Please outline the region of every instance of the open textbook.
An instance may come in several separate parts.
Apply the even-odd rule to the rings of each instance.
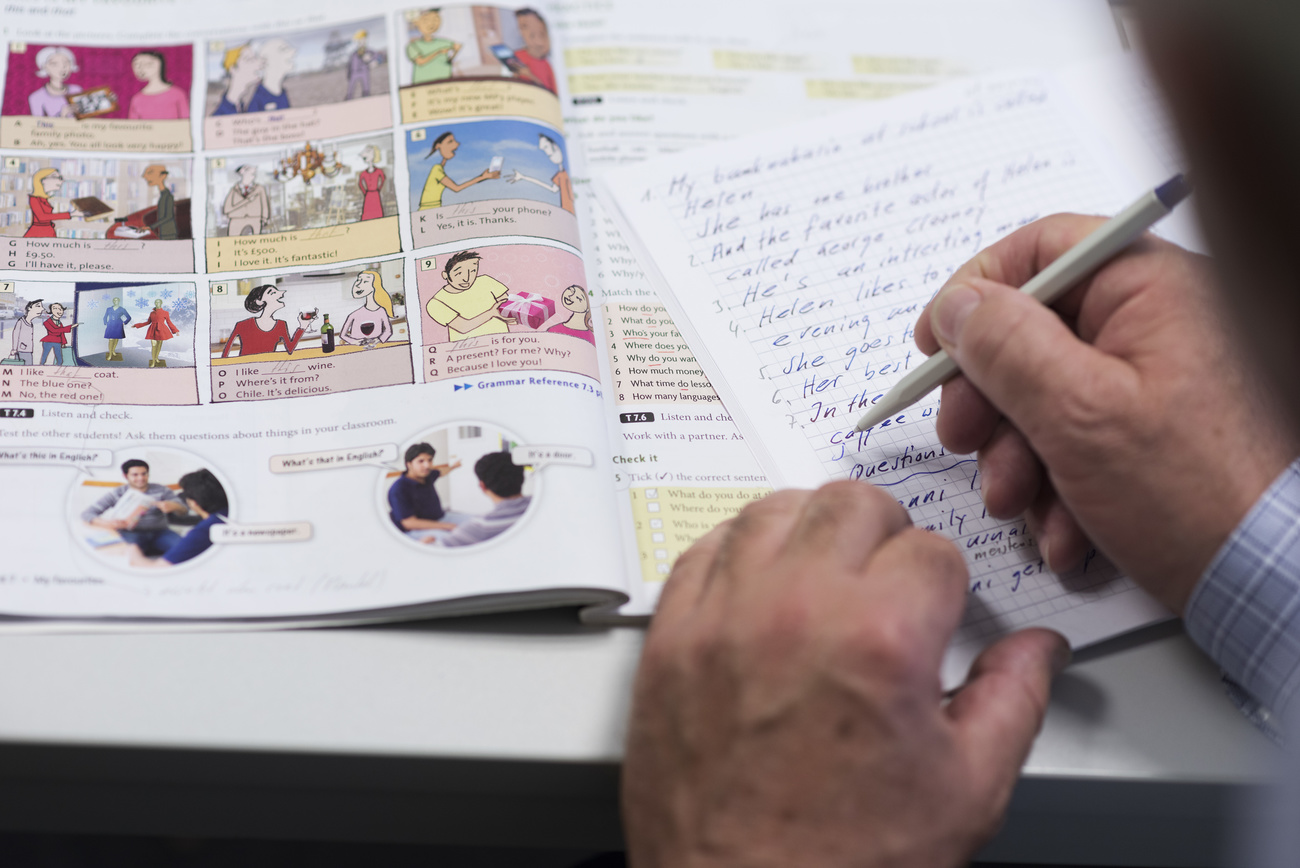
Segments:
[[[22,617],[328,622],[564,604],[589,605],[589,616],[648,615],[676,553],[770,486],[657,300],[634,292],[602,311],[601,290],[620,298],[615,274],[601,279],[602,215],[584,211],[582,143],[612,162],[736,130],[715,117],[728,103],[744,116],[777,86],[799,116],[926,85],[980,66],[926,37],[939,4],[919,4],[913,17],[878,10],[881,38],[906,50],[854,55],[833,20],[774,37],[732,22],[725,46],[707,46],[687,3],[655,33],[613,4],[507,7],[281,3],[273,13],[248,0],[211,7],[176,2],[139,10],[112,3],[6,5],[0,119],[0,361],[0,614]],[[1105,3],[1075,2],[1049,26],[1027,1],[997,0],[964,16],[1022,25],[990,28],[1001,57],[1088,54],[1106,43]],[[643,354],[670,406],[654,415],[613,390],[630,354]],[[712,76],[662,72],[698,54],[716,69]],[[693,49],[665,49],[678,31],[696,34]]]
[[[1095,551],[1068,576],[1047,571],[1025,520],[1001,521],[989,517],[981,502],[976,458],[947,453],[934,432],[940,392],[872,427],[858,432],[855,421],[923,358],[912,339],[917,315],[959,265],[1000,237],[1055,211],[1111,214],[1169,175],[1175,158],[1151,120],[1138,129],[1136,119],[1158,116],[1142,81],[1126,66],[1106,65],[1067,75],[1027,72],[986,75],[909,95],[848,115],[829,117],[613,172],[603,177],[613,212],[626,221],[634,248],[769,478],[778,486],[810,486],[832,478],[863,479],[884,488],[909,510],[916,524],[951,538],[965,554],[970,570],[970,606],[956,645],[975,648],[985,637],[1030,624],[1053,626],[1080,646],[1169,616]],[[1098,87],[1107,95],[1100,103],[1132,107],[1105,115],[1088,110]]]
[[[560,99],[563,66],[545,9],[482,6],[235,4],[18,3],[4,10],[0,153],[0,613],[11,618],[340,621],[565,604],[608,609],[636,599],[626,560],[606,424],[601,334],[587,282]]]

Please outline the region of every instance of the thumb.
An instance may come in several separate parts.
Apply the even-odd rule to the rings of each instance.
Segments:
[[[946,350],[977,389],[1036,445],[1048,426],[1070,430],[1090,430],[1123,392],[1122,381],[1132,374],[1124,362],[1081,341],[1053,310],[1012,287],[979,277],[969,277],[945,287],[936,299],[930,314],[930,325],[942,348]]]
[[[967,681],[947,706],[947,713],[955,728],[975,784],[975,793],[1000,802],[1008,798],[1022,764],[1042,723],[1048,704],[1052,680],[1070,660],[1070,648],[1062,635],[1046,629],[1028,629],[1010,635],[984,650],[973,664]]]

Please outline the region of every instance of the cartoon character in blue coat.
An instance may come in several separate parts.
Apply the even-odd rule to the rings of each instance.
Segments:
[[[121,298],[113,298],[111,307],[105,310],[103,321],[105,328],[104,336],[108,341],[108,350],[105,361],[123,361],[123,356],[117,352],[117,343],[125,337],[124,325],[131,322],[131,317],[128,311],[121,305]]]

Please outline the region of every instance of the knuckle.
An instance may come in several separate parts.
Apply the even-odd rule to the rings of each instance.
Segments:
[[[672,587],[674,582],[689,573],[701,570],[706,570],[712,562],[712,552],[696,543],[679,555],[673,565],[665,587],[665,591]]]
[[[851,634],[839,644],[839,655],[851,669],[869,676],[873,681],[895,685],[909,684],[915,679],[919,665],[915,650],[923,644],[923,639],[905,618],[875,618],[866,627]]]
[[[897,521],[900,514],[907,515],[895,500],[874,486],[853,480],[839,480],[824,485],[815,492],[806,507],[808,521],[819,526],[829,526],[845,522],[859,524],[869,521],[888,523],[890,519]]]
[[[899,535],[897,543],[906,547],[913,560],[919,562],[916,568],[925,575],[935,575],[949,580],[956,579],[964,583],[968,573],[965,561],[954,543],[938,534],[916,528],[908,528]]]
[[[1106,387],[1099,381],[1095,371],[1083,369],[1074,371],[1072,377],[1063,380],[1062,387],[1055,393],[1053,413],[1055,425],[1072,439],[1085,443],[1108,443],[1117,418],[1116,408],[1122,399],[1116,390]]]
[[[756,533],[765,533],[773,520],[796,510],[810,496],[810,492],[796,489],[787,489],[774,492],[759,500],[747,504],[733,520],[733,536],[747,537]]]
[[[818,492],[830,500],[831,505],[860,520],[865,517],[873,517],[881,521],[910,523],[910,518],[907,512],[895,498],[877,486],[855,480],[839,480],[823,486]]]
[[[675,670],[684,669],[690,673],[699,674],[716,670],[727,655],[732,641],[728,631],[724,630],[696,630],[682,637],[679,641],[679,653],[673,656],[672,663]]]

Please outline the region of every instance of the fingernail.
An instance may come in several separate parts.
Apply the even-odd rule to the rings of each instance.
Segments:
[[[965,284],[957,284],[946,289],[940,294],[932,320],[932,324],[939,337],[947,344],[953,344],[964,323],[972,311],[981,302],[981,295]]]

